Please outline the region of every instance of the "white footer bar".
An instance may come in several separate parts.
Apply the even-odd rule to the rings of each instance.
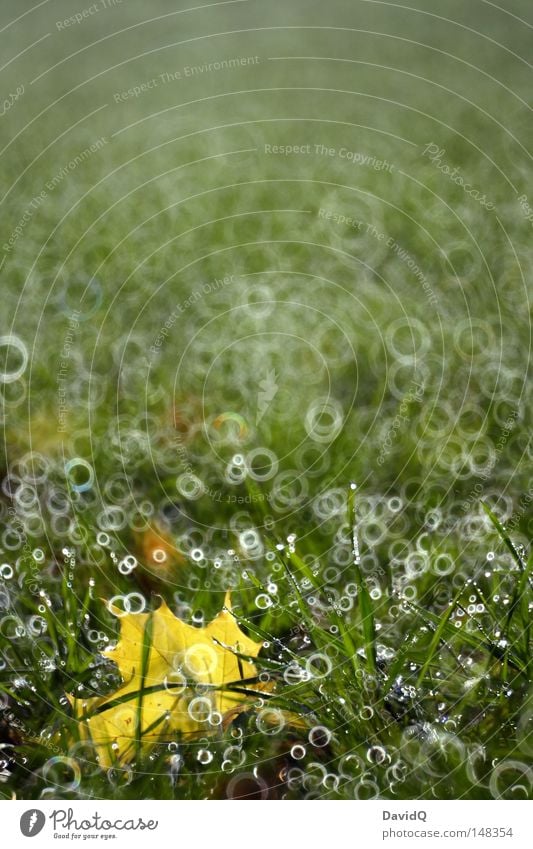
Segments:
[[[294,802],[268,802],[250,801],[236,804],[229,801],[165,801],[151,800],[129,801],[29,801],[4,801],[1,808],[3,845],[36,849],[74,844],[135,849],[139,847],[186,847],[190,849],[283,849],[290,846],[299,849],[369,849],[375,847],[397,847],[445,849],[449,847],[489,847],[520,849],[533,846],[532,805],[526,801],[387,802],[382,800],[345,802],[310,801]]]

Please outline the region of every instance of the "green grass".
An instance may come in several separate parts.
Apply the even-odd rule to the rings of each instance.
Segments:
[[[4,90],[24,91],[1,116],[4,236],[0,248],[0,336],[19,340],[0,347],[0,700],[0,795],[6,798],[229,798],[521,798],[532,795],[531,570],[531,225],[524,203],[531,185],[528,3],[440,2],[415,11],[395,2],[247,2],[188,12],[188,4],[157,1],[149,5],[131,1],[61,32],[46,4],[7,29]],[[201,627],[219,611],[229,589],[240,626],[262,644],[256,680],[228,684],[247,698],[247,709],[206,739],[170,738],[161,719],[161,743],[148,751],[141,736],[144,687],[134,696],[138,719],[133,763],[104,770],[81,735],[68,698],[113,694],[121,684],[116,667],[101,654],[117,638],[118,624],[106,603],[129,594],[150,613],[164,597],[176,616]],[[115,95],[167,72],[232,57],[259,55],[257,64],[179,79],[117,102]],[[152,533],[173,556],[158,565],[146,545]],[[449,175],[455,171],[496,206],[489,210]],[[18,0],[2,3],[0,29],[20,14]],[[309,154],[268,154],[267,146],[310,145]],[[356,152],[388,167],[351,163],[340,151]],[[147,628],[141,678],[146,676],[153,637]],[[432,142],[442,151],[439,163],[423,152]],[[57,1],[53,15],[72,14],[70,4]],[[102,136],[103,146],[75,160]]]
[[[34,643],[29,635],[12,643],[11,662],[18,672],[14,687],[4,689],[11,703],[10,722],[19,739],[16,746],[3,750],[14,782],[22,796],[37,798],[44,792],[62,798],[114,796],[120,798],[224,797],[229,794],[291,798],[363,798],[376,796],[404,798],[490,798],[496,786],[499,798],[519,798],[529,791],[519,780],[521,769],[527,778],[528,732],[519,722],[529,695],[531,646],[527,641],[527,605],[531,603],[530,569],[495,519],[498,536],[485,529],[497,557],[509,545],[517,564],[505,610],[497,602],[498,573],[468,580],[438,614],[383,588],[383,597],[373,601],[360,574],[353,609],[348,616],[327,602],[322,586],[298,553],[296,542],[272,549],[271,570],[276,576],[277,592],[270,586],[273,607],[261,614],[253,604],[255,594],[269,590],[243,568],[235,616],[252,637],[265,643],[257,664],[259,680],[229,683],[228,688],[247,695],[247,707],[225,731],[194,741],[165,733],[163,717],[160,746],[142,747],[141,721],[143,690],[128,697],[136,699],[138,715],[134,764],[99,771],[95,749],[79,740],[77,722],[71,719],[63,692],[92,694],[117,685],[109,668],[85,648],[87,629],[106,614],[98,597],[83,605],[68,582],[62,581],[62,608],[46,612],[53,668],[28,662]],[[148,666],[152,636],[145,632],[142,679]],[[468,614],[473,594],[483,601],[483,613]],[[508,764],[494,785],[491,762]],[[351,517],[354,506],[353,490],[346,490],[346,510]],[[358,525],[354,526],[354,565],[358,566]],[[270,686],[265,692],[255,686],[267,676]],[[400,616],[391,617],[392,605],[403,606]],[[112,641],[113,629],[108,622],[105,631]],[[233,776],[243,776],[228,790]]]

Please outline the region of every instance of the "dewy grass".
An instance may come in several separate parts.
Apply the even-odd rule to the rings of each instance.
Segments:
[[[144,634],[140,691],[127,696],[137,704],[136,762],[126,769],[118,761],[112,774],[113,793],[125,799],[143,793],[143,782],[150,782],[151,794],[187,796],[189,782],[200,782],[201,794],[209,796],[220,783],[220,771],[201,768],[195,756],[222,758],[223,772],[233,773],[232,751],[239,751],[239,765],[277,762],[281,777],[269,778],[272,793],[298,797],[315,795],[337,798],[394,793],[395,798],[427,795],[422,776],[430,769],[437,798],[474,798],[490,796],[483,780],[490,758],[503,756],[498,722],[506,726],[512,718],[510,705],[518,698],[527,700],[529,656],[523,654],[522,605],[512,604],[503,616],[495,605],[486,606],[492,622],[492,636],[481,627],[468,631],[455,628],[451,618],[460,611],[467,615],[471,581],[459,590],[439,616],[409,601],[404,608],[406,640],[393,657],[381,656],[380,635],[383,610],[372,611],[375,659],[368,653],[369,628],[365,625],[362,605],[351,623],[331,604],[316,606],[323,591],[300,552],[295,538],[273,548],[279,594],[278,635],[260,621],[273,623],[267,612],[261,616],[236,613],[239,623],[265,644],[257,663],[260,673],[258,680],[225,685],[247,696],[246,710],[216,736],[201,742],[168,737],[162,718],[160,745],[154,746],[148,759],[142,748],[142,705],[145,692],[144,684],[152,643],[149,617]],[[62,607],[53,613],[54,656],[63,659],[51,675],[34,678],[32,665],[12,647],[21,675],[14,688],[2,687],[11,704],[5,712],[21,735],[12,751],[4,749],[6,764],[22,795],[40,796],[45,773],[50,788],[50,751],[67,765],[72,761],[82,765],[76,792],[82,796],[105,795],[109,777],[99,769],[90,743],[76,743],[76,727],[65,699],[57,696],[62,690],[79,692],[89,683],[83,673],[86,663],[77,660],[84,633],[71,620],[76,618],[76,594],[71,581],[61,581]],[[531,602],[530,585],[517,568],[511,598],[518,589]],[[169,759],[179,750],[179,772],[170,770]],[[513,545],[499,524],[495,525],[503,546]],[[241,590],[243,601],[251,593],[245,570]],[[267,588],[255,577],[253,592],[267,594]],[[41,716],[35,717],[27,710],[37,699]],[[350,517],[354,512],[352,489],[346,503]],[[93,654],[92,669],[98,675],[98,656]],[[519,738],[507,759],[521,750]],[[63,786],[58,778],[53,791],[61,795]],[[439,762],[447,765],[446,779],[439,771]],[[68,555],[71,569],[75,558],[72,550]],[[86,601],[79,608],[85,617]],[[360,560],[357,544],[353,553]]]
[[[13,25],[3,77],[2,206],[5,233],[0,250],[0,417],[4,447],[0,459],[0,796],[10,798],[232,798],[242,774],[252,798],[520,798],[532,795],[532,552],[530,302],[527,286],[531,249],[528,83],[524,62],[529,2],[513,0],[514,14],[444,0],[440,18],[392,4],[385,34],[382,3],[362,3],[363,25],[348,0],[297,0],[211,5],[208,12],[152,0],[148,25],[139,4],[121,4],[61,32],[43,3]],[[121,677],[104,652],[118,637],[111,599],[123,610],[155,611],[162,596],[176,615],[199,628],[218,610],[228,589],[241,627],[262,645],[255,678],[226,684],[246,696],[245,706],[200,740],[181,739],[159,721],[160,743],[143,747],[142,702],[153,692],[151,681],[132,697],[138,720],[134,762],[103,770],[73,715],[69,696],[85,702],[118,691]],[[142,53],[135,41],[149,25],[151,49]],[[505,19],[505,50],[493,38]],[[426,154],[432,144],[440,152],[438,169]],[[211,70],[178,79],[185,67]],[[10,23],[5,0],[0,29]]]

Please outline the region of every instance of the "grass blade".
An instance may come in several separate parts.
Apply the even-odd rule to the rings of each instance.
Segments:
[[[359,609],[361,618],[365,652],[368,668],[372,674],[376,674],[377,669],[375,649],[376,641],[376,634],[373,602],[361,572],[359,544],[357,532],[355,496],[355,484],[351,484],[348,501],[349,522],[352,528],[352,543],[353,563],[358,594]]]
[[[143,643],[141,661],[141,676],[140,687],[138,692],[137,709],[136,725],[135,746],[137,755],[141,753],[142,735],[143,703],[145,691],[145,683],[148,670],[152,645],[153,631],[153,613],[150,613],[146,621],[143,636]]]

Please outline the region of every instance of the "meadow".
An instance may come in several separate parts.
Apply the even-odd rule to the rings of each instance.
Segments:
[[[531,183],[531,8],[527,0],[421,3],[419,8],[378,0],[230,1],[192,7],[179,1],[104,0],[76,9],[64,0],[33,4],[3,0],[0,15],[4,101],[1,111],[0,408],[3,442],[0,467],[0,798],[233,799],[521,799],[533,797],[531,590],[531,277],[533,206]]]

